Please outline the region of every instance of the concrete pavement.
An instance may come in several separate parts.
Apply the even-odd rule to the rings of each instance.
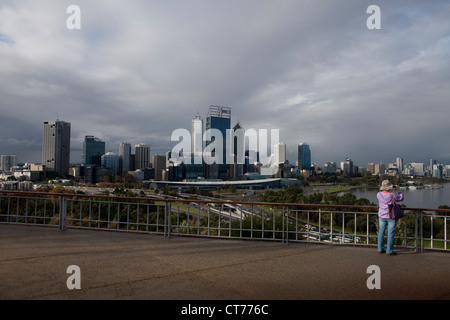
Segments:
[[[165,239],[159,236],[141,234],[69,229],[63,232],[53,228],[0,224],[0,299],[36,300],[104,300],[292,300],[314,299],[353,300],[390,299],[450,300],[450,253],[434,252],[415,253],[407,250],[399,251],[397,257],[378,254],[376,248],[314,244],[284,243],[252,241],[193,238],[179,238]],[[66,281],[72,275],[66,272],[69,265],[77,265],[80,269],[81,289],[68,289]],[[366,270],[373,264],[380,268],[380,289],[368,289],[367,279],[373,275]]]

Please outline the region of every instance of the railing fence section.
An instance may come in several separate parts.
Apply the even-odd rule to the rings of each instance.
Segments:
[[[0,191],[0,223],[36,225],[54,227],[64,231],[68,228],[76,228],[157,234],[167,238],[174,236],[185,236],[227,238],[288,242],[309,242],[348,245],[375,246],[377,242],[378,220],[377,207],[358,207],[354,206],[244,202],[234,202],[210,200],[194,200],[154,198],[137,198],[70,194],[15,192]],[[434,209],[405,208],[406,216],[400,220],[396,229],[395,241],[396,247],[411,248],[418,252],[429,249],[447,251],[450,243],[448,231],[450,209]]]

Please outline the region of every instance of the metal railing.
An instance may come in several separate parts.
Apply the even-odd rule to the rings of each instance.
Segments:
[[[377,242],[378,220],[377,207],[369,206],[357,206],[225,201],[215,200],[175,199],[107,196],[93,195],[0,191],[0,224],[21,224],[57,227],[61,230],[74,228],[157,234],[169,238],[173,236],[183,236],[229,238],[288,242],[306,242],[348,245],[375,246]],[[448,233],[449,217],[450,210],[439,209],[405,208],[405,217],[399,220],[396,230],[395,241],[396,247],[410,248],[418,252],[428,249],[448,251],[450,241]]]

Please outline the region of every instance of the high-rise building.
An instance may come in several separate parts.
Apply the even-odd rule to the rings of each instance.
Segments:
[[[221,156],[222,160],[222,164],[218,164],[218,178],[224,179],[228,179],[230,176],[230,167],[226,164],[227,162],[226,146],[227,130],[231,130],[231,108],[227,107],[217,106],[212,105],[209,107],[208,114],[206,120],[206,131],[208,134],[208,130],[213,129],[219,130],[222,136],[223,142],[221,148],[218,145],[219,150],[214,150],[217,155]],[[206,146],[210,145],[214,140],[211,135],[206,134]]]
[[[396,157],[396,167],[397,167],[400,174],[403,173],[404,169],[404,163],[403,158],[398,157],[397,159]]]
[[[381,163],[375,163],[374,166],[374,174],[376,175],[380,175],[380,176],[384,174],[386,170],[386,168],[384,164],[380,162]]]
[[[105,153],[105,142],[93,136],[85,136],[83,144],[82,160],[82,164],[87,165],[101,165],[101,158]]]
[[[245,154],[245,130],[239,121],[235,125],[230,132],[230,136],[226,138],[229,140],[229,151],[227,162],[230,166],[230,178],[237,179],[245,173],[245,165],[246,161]],[[225,145],[228,142],[224,141]]]
[[[70,161],[70,144],[71,124],[67,122],[56,120],[57,121],[44,122],[44,127],[42,149],[42,163],[48,171],[54,171],[63,177],[69,173]]]
[[[298,163],[299,170],[311,170],[311,153],[309,145],[305,143],[300,143],[298,146],[298,160],[297,165]]]
[[[130,172],[130,168],[131,148],[131,144],[127,142],[121,142],[119,148],[119,172],[122,177],[124,177],[129,170]]]
[[[353,162],[350,158],[346,158],[346,160],[342,162],[341,163],[341,169],[344,174],[350,174],[355,173]]]
[[[150,145],[149,145],[141,143],[136,145],[135,146],[135,169],[137,170],[141,169],[142,170],[149,167],[150,163]]]
[[[275,164],[285,163],[286,161],[286,144],[284,143],[279,143],[274,145],[274,160]]]
[[[152,158],[152,165],[154,169],[155,175],[155,179],[156,181],[160,181],[163,180],[163,171],[167,170],[166,169],[166,155],[159,155],[155,154]]]
[[[407,165],[406,163],[404,170],[404,174],[407,176],[413,176],[415,175],[415,171],[413,166],[412,165],[408,163]]]
[[[425,167],[424,163],[410,163],[411,167],[414,168],[414,174],[417,176],[424,176],[425,174]]]
[[[16,166],[17,164],[17,156],[15,155],[1,155],[0,166],[0,170],[3,171],[12,171],[12,167]]]
[[[444,166],[443,164],[435,163],[437,164],[433,164],[432,170],[431,175],[432,173],[432,177],[437,178],[443,178],[444,174]]]
[[[437,160],[431,159],[430,158],[429,164],[427,168],[423,168],[428,170],[427,174],[431,176],[433,176],[433,169],[434,165],[438,164],[437,163]]]
[[[450,177],[450,165],[445,165],[444,170],[444,175],[447,179],[448,178]]]
[[[193,156],[194,161],[194,164],[200,164],[202,163],[203,141],[203,122],[200,116],[200,115],[197,114],[195,118],[192,120],[191,137],[191,152]]]
[[[323,171],[325,173],[335,173],[337,168],[335,162],[327,162],[324,164]]]
[[[119,157],[118,155],[113,153],[114,152],[107,152],[106,154],[102,155],[101,159],[101,163],[104,167],[111,168],[113,177],[114,177],[117,175],[119,175]]]
[[[373,174],[375,174],[375,163],[371,162],[372,163],[368,163],[367,167],[367,171]]]

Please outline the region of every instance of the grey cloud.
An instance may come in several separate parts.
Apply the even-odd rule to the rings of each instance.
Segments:
[[[176,3],[138,0],[112,4],[108,1],[77,1],[82,10],[82,30],[74,31],[65,29],[66,3],[21,1],[7,2],[0,14],[0,33],[8,38],[0,37],[0,109],[9,116],[1,120],[0,153],[15,151],[27,158],[27,148],[12,149],[4,143],[9,139],[28,140],[39,145],[43,121],[59,117],[72,123],[72,145],[79,150],[84,135],[93,134],[105,140],[110,151],[117,151],[120,141],[145,142],[152,145],[152,153],[171,150],[170,133],[177,128],[190,128],[190,121],[198,112],[205,118],[210,103],[232,107],[233,121],[239,120],[245,128],[280,128],[280,140],[287,143],[290,161],[295,162],[297,143],[310,143],[314,162],[339,161],[350,156],[364,165],[370,161],[391,161],[400,155],[407,161],[425,161],[431,157],[450,162],[448,141],[440,139],[438,145],[428,142],[450,135],[444,119],[448,116],[449,86],[449,5],[444,1],[378,1],[382,11],[382,30],[371,31],[366,28],[366,9],[372,1],[180,1]],[[14,46],[1,39],[13,39]],[[35,151],[31,161],[39,161]]]

